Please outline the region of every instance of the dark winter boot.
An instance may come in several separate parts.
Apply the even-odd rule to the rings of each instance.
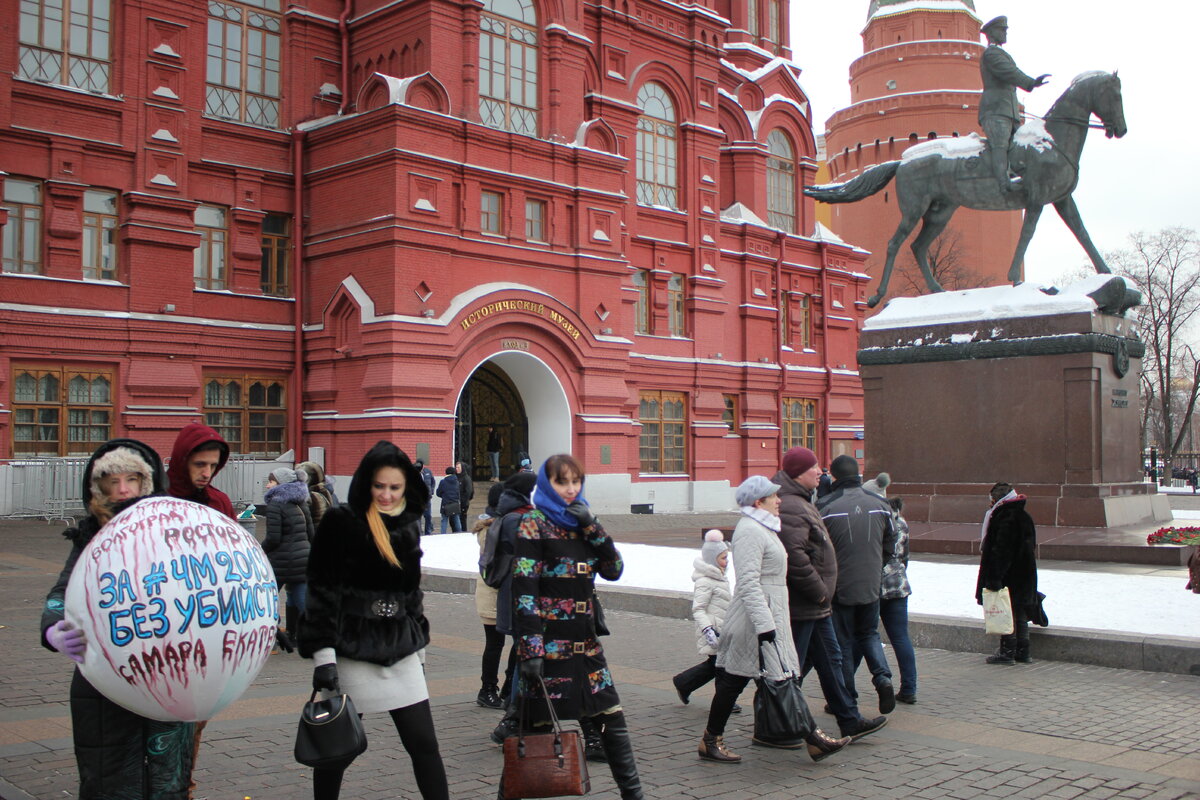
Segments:
[[[581,717],[579,721],[584,738],[585,756],[589,761],[602,762],[608,762],[599,731],[595,722],[591,718]]]
[[[300,614],[299,609],[295,607],[287,606],[285,610],[286,631],[289,639],[292,643],[298,643],[299,622]]]
[[[504,705],[498,694],[496,686],[492,685],[490,686],[483,686],[477,694],[477,705],[485,708],[496,709],[498,710],[503,709]]]
[[[1014,659],[1017,663],[1028,664],[1033,663],[1030,653],[1030,644],[1029,640],[1017,641],[1014,655]]]
[[[520,725],[518,704],[514,702],[510,704],[504,715],[502,720],[490,735],[490,740],[497,744],[502,744],[505,739],[518,733]]]
[[[1015,663],[1016,643],[1015,635],[1002,635],[999,649],[993,654],[986,658],[986,663],[991,664],[998,664],[1011,665]]]
[[[592,720],[599,729],[601,741],[615,782],[620,791],[621,800],[645,800],[631,742],[623,713],[619,711],[612,714],[599,715]]]

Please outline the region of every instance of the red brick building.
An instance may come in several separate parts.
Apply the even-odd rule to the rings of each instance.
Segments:
[[[963,136],[979,130],[977,115],[982,85],[978,63],[985,47],[980,41],[981,19],[976,15],[974,0],[871,0],[862,36],[864,54],[850,66],[851,105],[827,119],[825,140],[831,183],[849,180],[874,164],[898,159],[909,146],[932,139]],[[1021,212],[989,212],[960,209],[929,253],[945,289],[970,288],[1005,283],[1022,221]],[[865,265],[874,282],[881,276],[888,242],[901,218],[892,188],[857,203],[830,206],[831,227],[839,236],[872,252]],[[925,294],[927,289],[909,249],[915,232],[901,250],[889,289],[890,296]]]
[[[164,453],[184,422],[205,419],[247,456],[322,456],[331,475],[348,475],[370,443],[388,437],[439,471],[457,456],[485,477],[487,425],[501,432],[505,475],[526,452],[536,461],[562,449],[581,456],[589,471],[589,495],[609,509],[653,501],[660,509],[728,507],[727,483],[776,468],[781,448],[805,442],[826,456],[863,449],[861,392],[854,357],[865,292],[861,252],[820,233],[800,188],[816,172],[814,135],[787,41],[788,5],[781,0],[538,3],[524,0],[118,2],[61,20],[51,0],[27,0],[17,24],[0,28],[0,169],[3,173],[3,270],[0,274],[0,459],[85,453],[110,435],[141,437]]]

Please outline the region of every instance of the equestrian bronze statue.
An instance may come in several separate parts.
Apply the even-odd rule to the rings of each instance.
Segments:
[[[1024,220],[1007,279],[1018,282],[1022,261],[1044,206],[1051,202],[1091,259],[1097,273],[1111,272],[1085,229],[1072,194],[1078,183],[1080,157],[1094,113],[1100,120],[1108,138],[1126,135],[1120,80],[1117,73],[1089,72],[1077,77],[1046,114],[1044,128],[1036,121],[1026,124],[1014,135],[1009,151],[1009,168],[1021,178],[1013,187],[1001,186],[994,175],[990,153],[981,145],[971,148],[977,137],[935,140],[910,147],[901,159],[873,166],[846,183],[807,187],[804,193],[824,203],[852,203],[879,192],[895,177],[897,201],[903,218],[888,244],[885,265],[878,292],[867,302],[873,308],[885,296],[898,250],[920,220],[924,224],[910,247],[932,293],[943,290],[932,274],[927,255],[930,245],[942,232],[959,206],[982,210],[1024,210]]]

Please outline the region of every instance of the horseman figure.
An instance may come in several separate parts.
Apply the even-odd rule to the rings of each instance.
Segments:
[[[990,42],[981,59],[980,65],[983,87],[979,110],[978,121],[990,144],[991,169],[1004,193],[1021,189],[1020,177],[1011,180],[1009,172],[1009,148],[1013,134],[1021,124],[1016,91],[1017,86],[1027,92],[1047,83],[1048,73],[1034,79],[1021,71],[1011,56],[1001,46],[1007,42],[1008,25],[1006,16],[998,16],[980,28]]]

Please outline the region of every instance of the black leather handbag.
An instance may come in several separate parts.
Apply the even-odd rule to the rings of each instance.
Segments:
[[[295,759],[300,763],[313,768],[344,769],[360,754],[368,748],[364,727],[349,695],[343,694],[324,700],[318,700],[318,692],[314,691],[303,709],[299,723],[294,750]]]
[[[757,744],[791,749],[802,746],[816,726],[803,696],[798,678],[793,675],[786,675],[780,679],[761,677],[755,679],[756,689],[754,700],[754,728],[753,741]],[[759,650],[760,672],[765,672],[765,664],[762,651],[763,644]],[[782,667],[783,660],[781,653],[780,662]],[[778,652],[779,645],[775,643]]]

